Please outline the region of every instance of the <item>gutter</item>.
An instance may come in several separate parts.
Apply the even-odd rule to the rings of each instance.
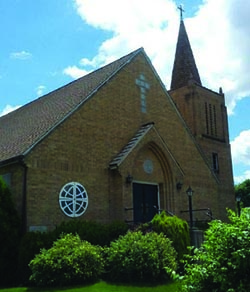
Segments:
[[[20,163],[20,161],[24,159],[24,155],[17,155],[19,156],[12,157],[8,159],[1,161],[0,162],[0,167],[5,166],[12,165],[10,164]]]

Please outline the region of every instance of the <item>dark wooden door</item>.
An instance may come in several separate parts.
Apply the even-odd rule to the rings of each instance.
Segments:
[[[151,221],[154,216],[157,212],[158,206],[158,186],[156,185],[137,183],[133,183],[133,199],[134,219],[134,223],[143,223]]]

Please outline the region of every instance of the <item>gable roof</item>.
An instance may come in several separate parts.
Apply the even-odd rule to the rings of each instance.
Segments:
[[[16,110],[4,116],[0,117],[0,163],[15,157],[19,157],[26,154],[38,143],[45,137],[57,126],[76,110],[101,87],[117,73],[124,66],[132,60],[135,56],[141,52],[145,53],[142,47],[125,56],[91,73],[56,90],[27,104]]]
[[[154,125],[154,123],[153,122],[141,126],[137,133],[132,138],[124,147],[113,159],[109,164],[110,169],[114,169],[118,167],[125,159],[129,154],[136,146],[146,134]]]
[[[154,122],[149,122],[149,123],[142,125],[135,134],[123,148],[110,162],[109,164],[109,168],[113,170],[118,168],[128,156],[136,147],[141,141],[150,131],[152,128],[157,135],[161,142],[164,146],[164,149],[167,150],[167,151],[170,156],[172,160],[178,168],[180,172],[181,175],[185,175],[179,164],[170,151],[164,140],[162,138],[157,130],[154,125],[155,125]]]

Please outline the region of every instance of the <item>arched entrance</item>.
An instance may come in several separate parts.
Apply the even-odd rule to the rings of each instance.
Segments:
[[[143,146],[137,153],[134,161],[134,165],[132,174],[134,179],[132,185],[133,221],[135,223],[143,223],[151,221],[156,213],[158,213],[160,209],[168,209],[173,210],[173,178],[171,168],[165,155],[160,147],[155,143],[151,141]]]
[[[134,223],[142,223],[149,222],[154,216],[158,211],[159,205],[159,192],[158,185],[156,184],[134,182],[133,185],[133,201],[134,219]]]

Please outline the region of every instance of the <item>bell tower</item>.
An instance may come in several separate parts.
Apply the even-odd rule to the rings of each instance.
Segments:
[[[177,42],[170,89],[169,93],[203,153],[206,160],[210,166],[211,170],[218,179],[218,183],[221,193],[225,193],[223,196],[226,204],[227,200],[226,193],[228,193],[229,200],[232,200],[233,188],[233,180],[231,154],[229,141],[228,120],[224,94],[220,87],[219,92],[215,92],[203,86],[200,77],[182,16],[183,9],[179,7],[181,13],[181,17]]]

